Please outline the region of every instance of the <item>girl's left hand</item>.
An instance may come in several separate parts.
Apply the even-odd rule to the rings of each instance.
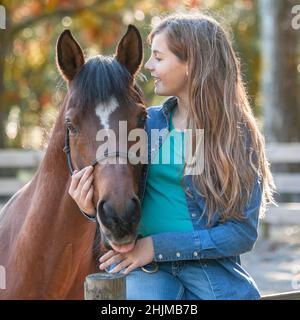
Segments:
[[[122,273],[126,275],[135,269],[146,265],[153,261],[154,255],[154,250],[152,238],[150,236],[138,240],[133,250],[129,252],[125,253],[119,253],[113,250],[110,251],[105,254],[99,259],[100,265],[100,270],[103,270],[113,264],[117,264],[111,272],[111,273],[115,273],[119,272],[124,269],[126,269]]]

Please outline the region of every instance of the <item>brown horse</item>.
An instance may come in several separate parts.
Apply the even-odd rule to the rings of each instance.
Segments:
[[[127,121],[128,131],[138,127],[143,127],[146,114],[146,110],[143,98],[134,78],[141,65],[143,57],[142,42],[138,30],[133,26],[129,26],[127,32],[119,43],[114,57],[95,56],[86,61],[81,48],[68,30],[63,31],[57,42],[56,59],[58,68],[68,84],[68,91],[62,105],[44,158],[32,180],[11,198],[0,214],[0,264],[6,269],[6,290],[0,289],[0,299],[83,299],[83,281],[89,273],[99,272],[97,260],[93,251],[97,224],[86,219],[68,193],[71,179],[69,170],[80,169],[93,163],[94,167],[94,191],[93,202],[97,210],[97,220],[109,241],[125,251],[135,243],[137,226],[140,218],[140,205],[138,197],[139,187],[140,165],[133,165],[129,162],[112,164],[95,157],[100,144],[96,140],[97,132],[104,128],[112,129],[119,139],[118,125],[120,120]],[[115,154],[106,154],[107,157],[125,158],[125,154],[115,150]],[[65,145],[68,156],[68,162],[63,151]],[[99,160],[92,163],[95,158]],[[98,250],[100,245],[96,243]]]

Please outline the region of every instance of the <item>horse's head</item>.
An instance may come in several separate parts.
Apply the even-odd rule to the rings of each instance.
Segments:
[[[60,36],[57,42],[57,64],[61,73],[68,83],[68,91],[65,101],[65,124],[69,132],[69,142],[73,167],[79,169],[89,165],[97,158],[97,164],[94,169],[94,192],[93,201],[97,211],[97,217],[102,232],[115,250],[121,252],[127,252],[133,248],[137,234],[137,228],[140,218],[139,183],[141,164],[133,165],[127,158],[128,150],[134,144],[128,140],[124,151],[124,143],[119,143],[131,130],[144,127],[146,116],[146,110],[142,94],[135,82],[135,76],[141,66],[143,54],[141,37],[138,30],[133,26],[129,26],[127,32],[123,37],[118,45],[114,57],[95,56],[85,61],[82,49],[67,29]],[[101,157],[101,148],[108,142],[108,137],[115,137],[116,144],[108,149]],[[125,134],[120,128],[119,121],[127,125]],[[111,164],[113,159],[116,164]],[[108,154],[109,158],[105,158]]]

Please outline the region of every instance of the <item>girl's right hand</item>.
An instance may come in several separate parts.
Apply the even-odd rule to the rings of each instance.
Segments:
[[[71,183],[68,191],[70,195],[75,201],[81,210],[88,214],[96,216],[96,210],[92,201],[94,189],[93,184],[93,166],[89,166],[79,170],[81,171],[75,170],[73,173]]]

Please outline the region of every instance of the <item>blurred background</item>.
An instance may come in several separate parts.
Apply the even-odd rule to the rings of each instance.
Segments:
[[[231,29],[235,49],[241,61],[243,77],[256,118],[265,137],[271,168],[274,174],[277,190],[276,198],[280,207],[271,208],[265,219],[261,221],[260,237],[254,250],[243,257],[244,265],[257,282],[262,293],[271,293],[285,291],[300,290],[300,83],[300,1],[292,0],[190,0],[183,1],[171,0],[158,1],[152,0],[99,0],[50,0],[38,1],[0,0],[0,83],[0,201],[4,202],[32,176],[41,158],[40,154],[45,149],[63,97],[66,91],[66,86],[55,67],[55,44],[60,33],[66,28],[70,29],[83,48],[86,56],[101,54],[113,54],[117,43],[126,30],[128,24],[134,24],[140,31],[143,36],[146,62],[150,54],[150,49],[146,42],[146,38],[151,28],[166,14],[187,9],[208,11],[225,26]],[[165,98],[154,96],[154,84],[148,72],[143,69],[141,71],[148,80],[140,78],[139,83],[145,94],[148,106],[161,103]]]

